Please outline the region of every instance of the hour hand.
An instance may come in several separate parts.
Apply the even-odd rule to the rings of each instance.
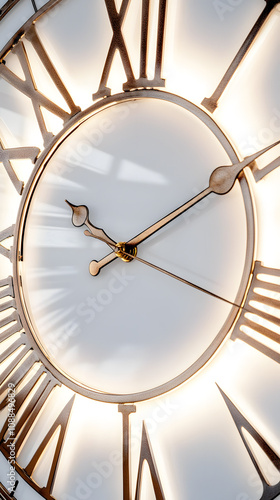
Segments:
[[[90,236],[100,240],[106,243],[111,249],[113,246],[114,251],[116,247],[116,242],[109,237],[104,231],[104,230],[93,225],[89,220],[89,212],[88,207],[83,205],[79,206],[72,205],[69,201],[65,200],[67,204],[71,207],[72,211],[72,222],[75,227],[80,227],[86,225],[89,231],[85,231],[85,236]]]

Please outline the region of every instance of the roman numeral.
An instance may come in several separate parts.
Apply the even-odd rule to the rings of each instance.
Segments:
[[[0,234],[0,242],[2,242],[9,238],[14,236],[14,224],[6,229],[1,231]],[[12,259],[12,252],[11,248],[9,249],[8,249],[0,243],[0,254],[7,258],[11,261]]]
[[[150,472],[155,496],[156,500],[165,500],[165,498],[152,448],[148,433],[146,427],[145,422],[142,423],[142,433],[138,472],[135,496],[134,500],[141,500],[141,491],[143,467],[145,460],[148,465]],[[131,500],[132,496],[131,494],[130,473],[130,435],[129,420],[130,414],[136,412],[136,405],[122,405],[124,404],[118,406],[118,410],[123,416],[123,500]]]
[[[9,382],[12,382],[16,384],[22,379],[38,359],[28,344],[26,336],[22,331],[22,326],[16,307],[14,296],[13,280],[11,276],[0,280],[0,312],[12,310],[9,315],[0,320],[0,344],[2,348],[0,356],[0,363],[7,361],[9,357],[17,352],[16,356],[12,358],[12,360],[1,373],[0,388],[0,399],[3,395],[3,391]],[[3,348],[3,342],[8,339],[11,340],[9,346]],[[28,353],[29,358],[22,362]],[[14,378],[13,380],[10,379],[11,373]],[[0,439],[3,437],[0,430]],[[0,409],[3,407],[0,403]]]
[[[35,114],[45,145],[47,145],[54,135],[47,129],[41,108],[44,108],[63,120],[63,122],[67,122],[73,115],[80,111],[80,108],[76,106],[55,68],[43,46],[36,32],[34,24],[26,33],[25,37],[32,45],[49,75],[52,81],[60,93],[69,108],[70,112],[66,111],[40,92],[37,88],[34,75],[26,49],[24,39],[20,40],[14,48],[13,53],[17,55],[20,64],[24,74],[25,79],[23,80],[10,70],[3,61],[0,65],[0,76],[22,93],[31,99]]]
[[[42,407],[48,398],[53,389],[58,383],[44,368],[42,364],[37,371],[35,364],[38,360],[32,351],[29,349],[24,352],[24,358],[23,362],[18,363],[14,370],[10,371],[9,376],[5,378],[5,388],[10,384],[15,386],[17,395],[16,396],[15,413],[17,413],[24,401],[28,399],[29,395],[36,384],[38,386],[22,415],[15,428],[15,436],[20,435],[17,440],[17,449],[19,450],[29,431],[32,423],[35,421]],[[18,392],[18,386],[27,374],[31,374],[32,370],[34,373],[29,382],[24,385],[22,389]],[[0,432],[0,439],[3,440],[8,428],[8,416]],[[0,410],[6,407],[8,400],[3,399],[0,405]]]
[[[16,160],[29,159],[33,162],[35,162],[38,155],[39,155],[40,151],[37,147],[29,147],[15,148],[5,149],[0,140],[0,161],[4,166],[5,169],[17,192],[21,195],[23,190],[24,184],[23,182],[19,180],[15,172],[11,163],[11,160]]]
[[[10,356],[11,361],[7,363],[5,369],[1,372],[0,389],[0,399],[2,395],[3,383],[11,381],[9,378],[12,373],[18,381],[18,377],[22,378],[30,367],[29,364],[30,360],[25,360],[21,366],[21,364],[26,355],[31,353],[34,358],[35,354],[28,344],[26,336],[22,331],[22,326],[16,307],[14,296],[13,280],[11,276],[7,277],[7,278],[0,280],[0,312],[3,313],[9,311],[8,315],[1,315],[0,324],[0,363],[8,361]],[[10,342],[9,345],[5,346],[4,342],[9,338]],[[33,359],[33,364],[39,359]],[[0,430],[0,440],[2,435]]]
[[[225,393],[218,387],[221,394],[225,402],[240,435],[244,445],[252,461],[262,483],[263,489],[263,493],[260,500],[274,500],[280,493],[280,480],[276,485],[271,485],[266,477],[265,471],[262,466],[258,457],[247,440],[244,434],[244,429],[248,432],[253,439],[259,446],[273,464],[276,469],[280,472],[280,459],[279,457],[265,440],[258,432],[255,427],[251,424]]]
[[[279,314],[280,308],[280,285],[274,282],[280,278],[280,270],[266,267],[262,265],[259,261],[256,260],[249,291],[245,302],[243,311],[233,331],[231,338],[233,340],[240,339],[253,347],[277,362],[280,363],[280,354],[273,347],[269,347],[261,341],[267,339],[271,340],[276,344],[280,344],[280,335],[266,324],[260,324],[260,320],[266,320],[279,328],[280,324]],[[245,328],[250,328],[252,335],[249,335]],[[258,333],[258,338],[254,337],[254,332]]]
[[[0,140],[0,163],[3,164],[6,171],[18,193],[18,194],[22,194],[24,183],[19,180],[11,164],[11,160],[24,160],[29,159],[35,163],[37,157],[40,152],[40,149],[34,147],[19,148],[15,148],[5,149]]]
[[[22,470],[16,462],[15,466],[18,472],[26,479],[26,474],[29,479],[29,484],[45,498],[49,500],[53,499],[52,493],[54,486],[66,433],[75,396],[73,396],[71,400],[65,405],[53,423],[50,422],[49,430],[43,435],[40,443],[35,451],[32,450],[32,456],[27,465]],[[11,443],[15,444],[15,456],[18,457],[21,448],[25,446],[29,448],[32,440],[32,425],[42,414],[43,408],[47,400],[52,397],[52,392],[57,383],[53,377],[48,374],[41,383],[40,376],[35,383],[35,375],[32,379],[19,393],[15,395],[16,403],[15,410],[15,417],[17,418],[18,411],[26,399],[29,399],[28,404],[16,425],[14,431],[8,430],[7,420],[4,425],[4,431],[8,432],[6,439],[2,437],[2,441],[1,448],[5,455],[9,456]],[[58,437],[54,452],[51,458],[51,466],[46,478],[44,486],[38,485],[32,477],[38,463],[47,452],[53,437],[58,430]],[[30,387],[39,381],[40,384],[32,398],[29,397],[31,391]],[[8,436],[11,432],[11,437]],[[3,435],[3,429],[1,434]]]
[[[141,36],[140,47],[140,57],[139,78],[135,77],[127,48],[122,31],[122,26],[126,15],[130,5],[131,0],[123,0],[119,12],[116,10],[115,0],[105,0],[106,7],[113,32],[112,40],[108,52],[100,82],[98,91],[93,96],[93,100],[106,96],[111,95],[111,89],[107,87],[107,84],[115,54],[117,50],[119,51],[125,73],[128,81],[123,84],[123,90],[130,90],[142,87],[165,87],[165,81],[162,77],[162,72],[164,44],[167,4],[167,0],[159,0],[157,27],[157,38],[155,50],[154,73],[151,79],[148,78],[148,58],[150,47],[148,41],[148,36],[149,28],[151,23],[150,18],[151,3],[150,0],[142,0]]]
[[[213,113],[218,106],[218,103],[228,85],[236,72],[241,65],[245,58],[248,54],[269,16],[276,5],[280,3],[279,0],[266,0],[266,6],[239,50],[230,65],[225,74],[210,98],[204,98],[201,104],[209,111]]]
[[[14,293],[13,280],[11,276],[10,277],[0,280],[0,312],[7,311],[12,308],[15,309],[16,305],[14,297]],[[13,312],[10,316],[2,318],[0,321],[0,329],[7,325],[13,321],[18,321],[18,316],[16,312]],[[0,335],[0,339],[3,340],[3,331]],[[17,331],[21,331],[20,327]],[[0,362],[1,360],[1,354],[0,356]],[[4,300],[9,299],[10,300]]]
[[[258,182],[264,178],[267,175],[280,166],[280,157],[278,157],[267,165],[267,166],[261,169],[258,169],[257,166],[254,166],[252,170],[254,177],[256,182]]]
[[[39,493],[43,495],[47,499],[52,499],[51,495],[53,488],[61,454],[68,424],[70,417],[72,407],[74,402],[75,396],[73,396],[71,400],[67,403],[57,418],[40,444],[29,463],[24,470],[31,477],[36,465],[46,451],[50,443],[53,436],[59,428],[59,435],[52,461],[51,467],[46,485],[45,487],[39,489]]]
[[[14,297],[9,300],[3,301],[0,302],[0,312],[6,311],[7,310],[11,308],[15,308],[16,306]],[[2,282],[6,283],[6,280],[1,280],[0,283],[0,288],[2,288],[1,285]],[[10,293],[8,288],[6,293],[7,293],[9,292],[9,296],[11,296]],[[5,293],[3,290],[1,290],[3,294]],[[7,294],[3,295],[7,297]],[[1,298],[1,293],[0,296]]]
[[[165,498],[160,480],[159,474],[157,468],[150,441],[145,424],[143,421],[142,433],[142,437],[140,455],[138,473],[136,491],[135,500],[141,500],[141,488],[143,467],[145,460],[149,467],[150,472],[154,491],[156,500],[165,500]]]
[[[136,412],[136,405],[119,405],[118,410],[123,416],[123,500],[131,500],[131,493],[130,488],[131,490],[130,483],[131,483],[130,476],[130,429],[129,418],[130,414]]]
[[[0,412],[4,411],[7,416],[0,430],[1,449],[6,457],[10,457],[10,444],[15,445],[16,459],[22,449],[29,450],[32,439],[32,427],[35,421],[39,421],[45,406],[53,395],[55,388],[62,384],[44,367],[31,347],[25,334],[22,330],[22,326],[16,308],[12,276],[0,281],[0,312],[12,310],[10,314],[0,320],[0,345],[2,346],[0,358],[0,363],[5,362],[5,367],[1,374],[0,389]],[[28,463],[23,470],[16,461],[15,466],[18,473],[27,480],[32,487],[48,500],[53,500],[52,493],[58,468],[71,411],[74,401],[74,396],[62,409],[54,422],[50,422],[49,429],[43,437],[36,450],[31,450],[31,456]],[[41,486],[36,483],[32,477],[38,463],[48,450],[53,437],[58,432],[57,443],[51,459],[51,465],[46,478],[45,485]],[[7,392],[7,387],[14,387],[15,393],[14,413],[16,417],[16,423],[13,430],[9,430],[9,414],[8,409],[9,399]],[[6,339],[11,341],[5,348],[3,344]]]
[[[152,80],[148,80],[147,73],[148,51],[149,50],[148,39],[148,32],[150,21],[149,14],[150,4],[150,0],[142,0],[142,22],[141,33],[142,31],[141,42],[140,67],[140,76],[136,83],[137,87],[165,87],[165,80],[161,77],[163,61],[163,50],[164,44],[165,24],[166,16],[167,0],[160,0],[159,3],[158,26],[157,37],[154,76]]]
[[[7,277],[7,278],[0,280],[0,299],[8,296],[10,297],[14,297],[13,285],[13,281],[11,276]]]
[[[0,280],[0,312],[4,312],[13,309],[8,316],[1,316],[0,323],[0,343],[13,335],[13,334],[18,333],[22,330],[22,326],[17,312],[15,306],[14,294],[12,276],[4,279]],[[0,364],[12,351],[13,347],[10,345],[5,351],[0,354]],[[20,340],[18,338],[16,342],[17,347],[22,344],[17,344]]]

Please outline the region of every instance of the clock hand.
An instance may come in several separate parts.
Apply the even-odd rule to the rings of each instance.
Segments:
[[[211,296],[231,305],[235,306],[235,307],[244,309],[243,307],[216,294],[179,276],[172,273],[158,266],[135,255],[129,254],[123,250],[122,254],[128,258],[129,258],[129,261],[134,260],[138,261],[181,282],[190,286]],[[98,274],[100,270],[99,263],[102,262],[102,267],[104,266],[119,256],[116,251],[106,256],[102,261],[92,261],[90,264],[90,272],[94,277]]]
[[[137,248],[128,244],[128,243],[123,242],[117,243],[114,245],[110,244],[103,238],[97,235],[93,234],[89,231],[85,229],[84,234],[87,236],[93,237],[108,244],[113,250],[115,254],[115,256],[112,253],[113,257],[120,257],[123,261],[127,262],[130,262],[137,254]]]
[[[108,236],[102,229],[98,228],[91,223],[88,218],[89,212],[87,207],[83,205],[81,206],[76,206],[65,200],[68,205],[72,208],[73,214],[72,218],[72,222],[75,227],[80,227],[85,224],[89,229],[84,231],[85,235],[95,238],[107,244],[113,251],[108,257],[110,256],[109,262],[114,259],[119,257],[126,262],[130,262],[137,254],[137,248],[128,244],[124,242],[117,243]],[[94,270],[94,263],[98,264],[96,261],[92,261],[90,269]],[[95,271],[90,274],[97,275],[99,271],[98,266]],[[106,257],[102,260],[103,264],[102,267],[105,265]]]
[[[170,272],[135,255],[130,254],[125,252],[125,250],[122,250],[122,255],[128,257],[129,261],[134,260],[138,261],[175,279],[194,288],[207,294],[233,306],[244,309],[243,307],[218,295],[183,278]],[[117,257],[121,257],[123,261],[125,259],[119,255],[115,249],[114,253],[108,254],[102,261],[102,267],[110,262]],[[92,261],[90,264],[90,272],[94,277],[98,274],[100,270],[98,261]],[[90,233],[88,236],[92,236]],[[117,245],[115,248],[118,249]]]
[[[138,235],[127,242],[126,245],[132,249],[129,253],[133,252],[136,256],[137,252],[137,248],[136,245],[140,243],[146,239],[152,234],[185,211],[191,206],[192,206],[206,196],[206,191],[208,195],[209,189],[208,187],[207,189],[203,191],[183,205],[170,214],[159,221]],[[113,252],[103,258],[99,261],[95,260],[91,261],[89,269],[92,276],[97,276],[102,268],[117,258],[119,256]],[[91,234],[84,233],[88,236]],[[123,259],[127,262],[129,260]]]
[[[65,201],[71,208],[73,212],[72,218],[72,222],[75,227],[80,227],[85,224],[89,230],[86,235],[94,237],[104,242],[112,248],[113,246],[113,251],[117,243],[109,237],[102,229],[95,226],[89,221],[89,214],[88,207],[84,206],[85,205],[80,206],[76,206],[70,203],[69,201],[65,200]]]
[[[91,275],[93,276],[97,276],[102,268],[117,258],[117,255],[114,253],[116,252],[112,252],[106,256],[99,261],[94,260],[90,262],[89,269]]]
[[[211,193],[213,193],[221,195],[226,194],[232,189],[239,174],[243,171],[245,167],[253,167],[253,162],[265,153],[280,143],[280,139],[271,145],[247,157],[242,161],[231,165],[221,166],[215,169],[210,176],[209,182],[209,186],[197,195],[181,206],[139,234],[127,243],[134,245],[137,245],[159,230],[207,196]]]
[[[150,236],[160,229],[169,222],[174,219],[180,215],[185,211],[196,203],[197,203],[211,192],[209,188],[207,188],[183,205],[170,214],[148,228],[127,242],[126,245],[131,245],[133,249],[134,247],[136,254],[137,252],[136,244],[137,245],[142,242]],[[119,256],[112,252],[103,258],[99,261],[95,260],[91,261],[89,269],[92,276],[97,276],[102,268],[114,260]],[[91,234],[84,233],[88,236]]]
[[[93,234],[91,231],[87,230],[84,231],[85,236],[92,237],[101,241],[105,243],[115,252],[117,248],[116,243],[114,246],[113,244],[108,242],[108,240],[102,237],[97,235],[98,234]]]
[[[226,194],[231,190],[238,176],[245,167],[249,167],[253,168],[253,162],[258,158],[274,147],[280,144],[280,140],[279,140],[269,146],[247,157],[242,161],[232,165],[218,167],[211,173],[209,181],[209,187],[204,190],[183,205],[142,232],[127,242],[129,245],[137,245],[142,242],[150,236],[190,208],[207,196],[212,192],[216,194]],[[116,255],[112,253],[99,261],[92,261],[90,265],[90,273],[94,276],[96,276],[104,266],[116,259]]]
[[[115,250],[116,242],[110,238],[103,230],[92,225],[88,218],[88,208],[84,206],[77,207],[66,201],[73,211],[72,223],[77,227],[81,226],[84,224],[90,229],[84,234],[100,239],[109,245],[113,252],[109,254],[99,261],[92,261],[90,264],[90,273],[95,277],[103,267],[120,256],[124,261],[129,262],[136,256],[137,252],[136,246],[143,241],[193,206],[211,193],[222,195],[227,193],[232,189],[239,174],[247,167],[253,167],[253,162],[258,158],[280,143],[280,139],[269,146],[247,157],[242,161],[231,165],[221,166],[215,169],[210,176],[208,187],[166,216],[161,219],[127,242],[117,244],[119,247],[117,253]],[[130,255],[129,259],[126,255]]]
[[[267,147],[247,157],[243,161],[227,166],[221,166],[215,169],[210,176],[209,182],[209,186],[184,204],[146,229],[126,243],[135,246],[142,242],[163,227],[203,199],[211,193],[213,193],[221,195],[226,194],[232,189],[239,174],[243,171],[245,167],[253,166],[253,162],[259,157],[280,143],[280,140]],[[102,261],[99,261],[99,271],[102,267]],[[109,262],[106,256],[106,265]]]
[[[237,304],[225,298],[210,291],[183,278],[160,267],[156,265],[137,256],[133,256],[133,260],[139,261],[140,262],[146,265],[179,281],[190,286],[191,287],[203,292],[226,303],[241,309],[246,310],[243,306]]]

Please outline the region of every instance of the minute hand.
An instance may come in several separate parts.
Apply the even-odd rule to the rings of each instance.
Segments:
[[[170,222],[193,206],[211,193],[222,195],[228,193],[233,188],[235,181],[240,173],[243,171],[245,167],[249,166],[259,157],[280,143],[280,140],[273,144],[247,157],[243,161],[230,165],[217,167],[212,173],[209,180],[209,186],[184,204],[139,234],[127,243],[134,245],[137,245],[162,228]]]
[[[186,211],[197,203],[211,193],[211,189],[212,188],[208,187],[197,195],[175,210],[168,215],[164,217],[154,224],[152,225],[132,239],[127,242],[132,245],[137,245],[145,240],[150,236],[166,225],[180,215]]]
[[[209,180],[209,186],[204,190],[183,205],[172,212],[127,242],[128,243],[135,246],[142,242],[150,236],[207,196],[212,192],[221,195],[228,193],[232,188],[239,174],[247,167],[253,167],[253,162],[258,158],[271,149],[280,144],[280,140],[279,140],[269,146],[247,157],[242,161],[231,165],[218,167],[212,173]],[[92,261],[90,267],[90,271],[93,276],[97,275],[102,268],[117,258],[116,254],[112,252],[99,261]]]

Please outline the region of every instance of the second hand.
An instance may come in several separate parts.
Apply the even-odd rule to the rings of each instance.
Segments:
[[[235,307],[244,309],[241,305],[239,305],[220,296],[212,292],[181,277],[168,271],[137,256],[133,256],[133,260],[134,259],[144,264],[177,280],[209,295]]]
[[[130,260],[135,260],[144,264],[160,272],[194,288],[222,301],[237,308],[245,310],[243,306],[237,304],[225,298],[187,280],[158,266],[135,255],[129,254],[122,250],[122,254],[130,258]],[[86,230],[84,233],[88,236],[90,236],[100,240],[107,244],[115,253],[116,255],[119,250],[118,247],[110,244],[104,239],[102,237],[93,235],[90,231]]]

